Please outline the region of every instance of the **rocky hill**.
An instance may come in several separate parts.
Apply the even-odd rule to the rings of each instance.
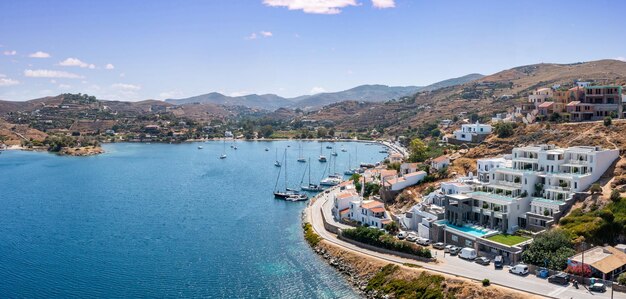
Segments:
[[[401,135],[410,133],[422,124],[447,118],[452,118],[456,115],[477,113],[482,116],[490,116],[498,112],[510,111],[513,107],[526,101],[529,93],[538,87],[551,86],[555,84],[571,84],[578,80],[595,82],[601,84],[626,84],[626,62],[614,60],[601,60],[582,63],[568,64],[538,64],[513,68],[472,81],[463,84],[445,87],[430,91],[420,91],[414,96],[392,101],[359,105],[353,102],[344,102],[324,107],[318,111],[309,114],[304,117],[315,120],[330,119],[341,129],[354,128],[373,128],[384,129],[389,135]]]

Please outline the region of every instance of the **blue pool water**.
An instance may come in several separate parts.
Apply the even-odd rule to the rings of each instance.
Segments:
[[[298,147],[297,142],[238,142],[238,151],[226,146],[228,159],[217,159],[224,149],[221,142],[201,143],[204,149],[197,150],[198,143],[176,145],[156,144],[105,144],[106,154],[92,157],[60,157],[46,153],[6,151],[0,155],[0,298],[29,297],[86,298],[97,297],[118,298],[141,297],[294,298],[351,298],[356,296],[345,280],[316,255],[303,240],[300,219],[305,204],[275,200],[272,195],[278,171],[274,164],[276,147],[280,152],[289,145],[289,182],[292,187],[299,185],[306,164],[297,163]],[[381,161],[380,147],[346,142],[343,147],[353,152],[358,145],[359,162]],[[303,156],[312,158],[312,176],[319,181],[323,167],[316,159],[320,150],[318,142],[304,143]],[[348,162],[348,152],[339,151],[337,171],[346,170]]]
[[[489,232],[471,227],[454,225],[445,220],[441,220],[437,222],[444,225],[448,226],[446,227],[452,229],[472,235],[472,236],[481,237],[487,234]]]

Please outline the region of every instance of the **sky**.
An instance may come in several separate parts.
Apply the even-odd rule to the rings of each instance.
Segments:
[[[0,99],[22,101],[69,92],[90,94],[102,99],[133,101],[152,99],[182,98],[216,91],[228,95],[259,94],[272,93],[287,97],[330,91],[340,91],[364,84],[381,84],[397,86],[424,85],[472,73],[490,74],[516,66],[540,63],[569,63],[602,59],[626,59],[626,20],[624,13],[626,1],[492,1],[372,0],[209,0],[199,1],[139,0],[111,1],[58,1],[0,0]]]

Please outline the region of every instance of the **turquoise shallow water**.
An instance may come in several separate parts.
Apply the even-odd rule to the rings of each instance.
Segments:
[[[155,144],[105,144],[106,154],[93,157],[60,157],[46,153],[6,151],[0,157],[0,297],[105,297],[109,298],[150,297],[285,298],[352,298],[356,296],[344,279],[312,252],[302,238],[300,224],[301,211],[307,203],[290,203],[274,199],[272,195],[278,169],[273,165],[276,147],[281,151],[288,146],[290,185],[298,186],[306,165],[297,162],[298,142],[278,141],[274,142],[237,142],[238,151],[226,146],[227,160],[217,159],[223,150],[222,142],[193,143],[177,145]],[[381,160],[380,147],[354,143],[335,143],[338,153],[337,172],[348,168],[348,153],[339,151],[341,145],[351,152],[358,146],[358,162],[373,162]],[[320,150],[318,142],[304,142],[303,156],[312,158],[312,176],[316,181],[322,176],[322,164],[316,160]]]

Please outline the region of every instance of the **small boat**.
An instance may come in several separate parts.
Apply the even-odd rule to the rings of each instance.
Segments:
[[[322,146],[320,142],[320,155],[318,161],[321,162],[327,162],[327,160],[326,156],[323,155],[322,150]]]
[[[274,166],[279,167],[281,167],[282,166],[280,161],[278,160],[277,153],[277,148],[276,151],[276,159],[274,165]]]
[[[297,161],[301,163],[306,163],[307,161],[302,155],[302,147],[300,143],[299,146],[299,157]]]
[[[268,149],[267,147],[263,150],[268,151],[269,151],[269,147]]]
[[[349,153],[349,161],[348,165],[349,169],[344,172],[344,174],[350,176],[356,173],[357,173],[358,169],[354,168],[351,168],[351,156]]]
[[[225,141],[224,139],[223,146],[223,154],[218,158],[222,159],[226,159],[227,156],[225,150],[226,152],[226,148]]]
[[[332,149],[332,146],[326,146],[326,149]]]
[[[346,152],[348,151],[344,148],[342,148],[341,150],[342,152]]]
[[[335,186],[341,183],[342,181],[343,180],[336,175],[330,175],[327,177],[320,181],[320,185],[325,186]]]
[[[305,194],[294,194],[284,198],[287,201],[293,202],[304,201],[308,200],[308,196]]]
[[[338,156],[338,153],[334,151],[330,154],[333,156]]]
[[[196,148],[200,149],[203,149],[203,146],[199,146]]]
[[[384,149],[386,150],[380,150],[379,153],[388,153],[388,150]]]

